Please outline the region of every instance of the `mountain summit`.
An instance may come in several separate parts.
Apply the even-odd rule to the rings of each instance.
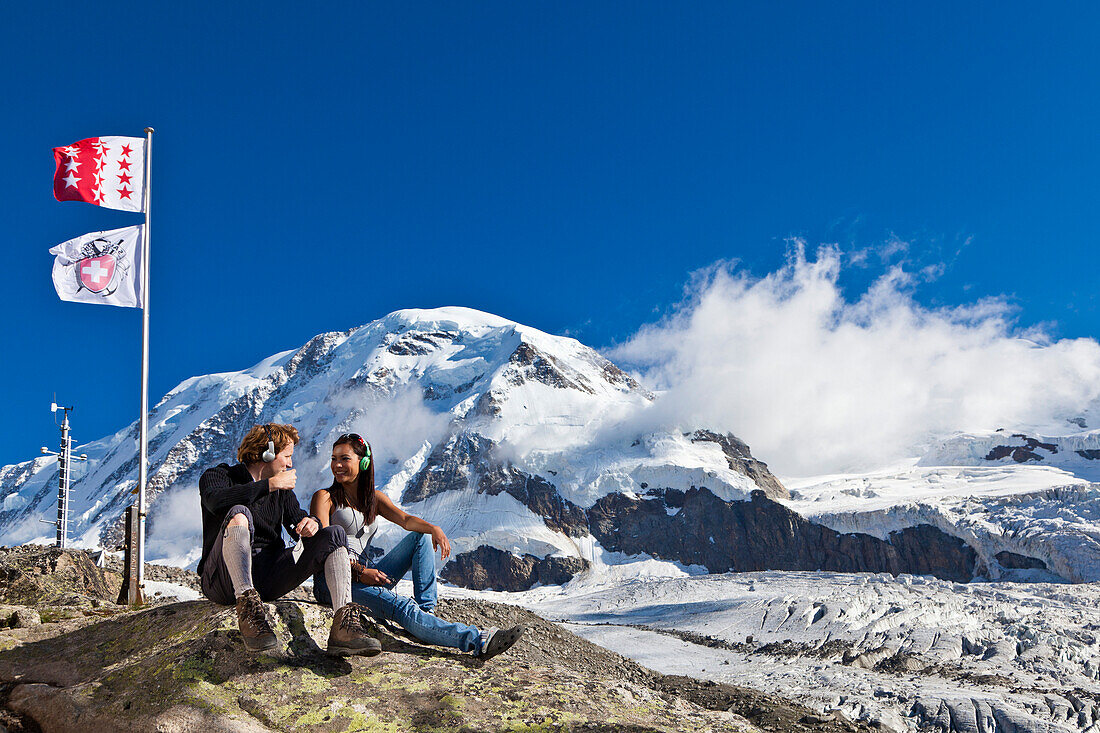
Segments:
[[[786,490],[738,438],[691,425],[667,431],[641,427],[655,396],[605,357],[574,339],[555,336],[476,310],[453,307],[428,310],[402,310],[355,329],[318,335],[298,349],[276,354],[246,370],[188,378],[164,396],[150,412],[149,555],[184,563],[196,560],[199,544],[197,481],[205,467],[233,459],[238,442],[251,425],[261,422],[292,422],[304,438],[295,455],[299,497],[305,505],[314,489],[329,485],[328,447],[341,432],[361,432],[373,445],[378,486],[397,502],[445,528],[455,550],[454,581],[463,583],[492,565],[508,587],[562,581],[593,561],[614,562],[590,528],[589,512],[611,494],[634,502],[651,491],[706,491],[723,502],[747,500],[757,489],[774,498],[787,496]],[[88,466],[76,468],[70,518],[72,538],[78,546],[115,546],[120,542],[119,518],[137,485],[137,422],[115,435],[78,447],[89,456]],[[52,457],[0,468],[0,541],[10,544],[46,537],[39,520],[53,516],[58,471]]]

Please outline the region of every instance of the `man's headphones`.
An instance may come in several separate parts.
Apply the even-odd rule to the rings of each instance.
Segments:
[[[267,448],[261,456],[262,462],[269,463],[274,461],[277,455],[275,451],[275,445],[271,433],[267,424],[264,424],[263,427],[268,439]]]

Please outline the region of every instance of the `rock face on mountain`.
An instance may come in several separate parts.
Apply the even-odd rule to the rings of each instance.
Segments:
[[[441,573],[443,579],[458,586],[480,590],[517,591],[527,590],[537,584],[546,585],[562,585],[587,568],[589,563],[578,558],[550,556],[542,559],[531,555],[520,556],[484,544],[475,550],[458,555],[452,562],[446,565]]]
[[[711,572],[747,572],[765,570],[817,570],[925,575],[961,582],[970,581],[977,573],[977,554],[965,542],[926,524],[891,532],[886,540],[859,533],[844,534],[810,522],[756,490],[749,501],[724,501],[705,488],[691,488],[687,491],[649,488],[643,497],[629,497],[619,493],[606,495],[584,513],[586,528],[604,549],[631,555],[645,555],[690,566],[704,567]],[[588,566],[575,558],[520,556],[487,546],[459,555],[443,569],[443,578],[457,585],[478,589],[524,591],[538,584],[563,584]],[[1005,553],[1005,562],[1024,567],[1041,567],[1041,561]]]
[[[591,532],[606,549],[632,554],[641,552],[687,565],[703,566],[712,572],[744,572],[766,570],[818,570],[926,575],[964,582],[974,577],[976,553],[962,541],[926,524],[891,533],[887,542],[865,534],[842,534],[811,522],[766,497],[763,491],[754,492],[750,502],[726,502],[703,487],[685,492],[669,490],[650,490],[646,499],[636,499],[617,494],[602,497],[589,512]]]
[[[521,608],[485,602],[443,600],[438,613],[483,627],[525,624],[529,630],[514,648],[486,663],[456,651],[424,645],[387,627],[374,630],[385,650],[378,657],[330,657],[322,652],[332,611],[312,603],[288,600],[266,605],[281,645],[270,655],[248,655],[243,650],[232,609],[201,601],[161,604],[135,611],[109,604],[96,608],[53,606],[63,619],[29,628],[0,629],[0,726],[12,733],[114,731],[265,733],[269,731],[481,731],[514,730],[592,731],[782,731],[836,733],[868,730],[842,719],[828,720],[773,696],[729,686],[661,675],[587,642]],[[60,575],[41,574],[42,586],[59,586],[74,581],[63,568],[87,565],[93,575],[99,571],[79,553],[50,553],[39,548],[18,555],[38,567],[58,566]],[[10,560],[10,552],[0,550],[0,565]]]

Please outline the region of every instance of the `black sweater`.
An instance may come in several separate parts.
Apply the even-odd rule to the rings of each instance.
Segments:
[[[293,538],[297,536],[293,528],[308,514],[301,507],[293,490],[270,491],[267,478],[256,482],[245,465],[239,464],[231,467],[223,463],[204,472],[199,481],[199,488],[203,527],[203,551],[197,570],[202,575],[204,565],[229,510],[236,505],[247,506],[252,514],[254,534],[253,553],[272,544],[284,548],[281,531],[284,526]]]

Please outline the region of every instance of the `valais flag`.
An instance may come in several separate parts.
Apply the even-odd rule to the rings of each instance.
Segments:
[[[144,172],[144,138],[108,136],[82,140],[71,145],[53,149],[56,165],[54,180],[54,196],[59,201],[75,200],[83,201],[108,208],[136,212],[143,212]]]

